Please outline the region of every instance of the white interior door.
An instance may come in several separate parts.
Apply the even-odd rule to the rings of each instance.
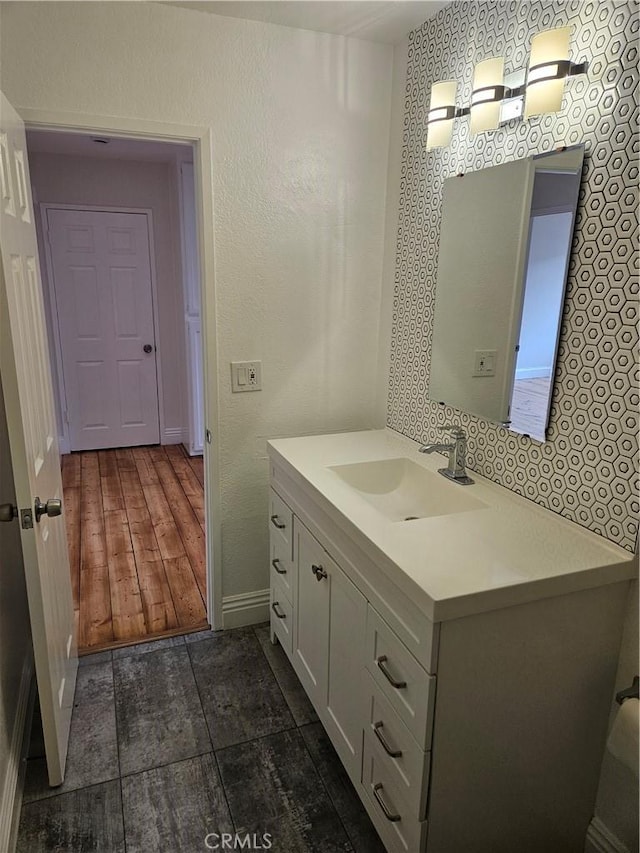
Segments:
[[[160,443],[158,394],[148,221],[144,214],[58,209],[48,209],[47,220],[50,254],[61,346],[62,361],[71,451]]]
[[[0,93],[0,250],[2,259],[0,289],[0,363],[20,525],[38,687],[50,784],[58,786],[63,780],[77,668],[76,637],[64,517],[56,517],[55,501],[62,499],[62,484],[51,385],[51,380],[28,170],[24,125],[5,97]],[[39,519],[34,507],[38,499],[48,507],[51,517],[45,512]]]

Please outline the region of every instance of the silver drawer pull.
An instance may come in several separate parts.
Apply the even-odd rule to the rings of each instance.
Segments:
[[[275,613],[277,617],[281,619],[285,619],[287,614],[279,612],[278,608],[279,602],[273,602],[272,607],[273,612]]]
[[[372,725],[374,733],[388,755],[393,758],[399,758],[403,754],[401,750],[395,750],[390,747],[380,731],[383,727],[383,721],[378,721]]]
[[[384,664],[387,662],[387,655],[382,655],[375,659],[378,667],[392,686],[397,689],[402,689],[407,687],[406,681],[396,681]]]
[[[373,793],[385,816],[390,822],[397,822],[401,821],[401,815],[390,812],[381,796],[379,792],[383,790],[383,786],[382,783],[377,783],[373,788]]]
[[[281,529],[285,529],[286,527],[287,526],[283,523],[278,522],[278,516],[279,515],[275,514],[270,517],[271,521],[276,528]]]
[[[286,574],[287,573],[285,569],[279,568],[280,559],[276,558],[274,559],[273,559],[271,564],[276,571],[278,573],[282,575]]]
[[[320,581],[328,577],[326,570],[321,566],[316,565],[312,565],[311,568],[312,572],[315,576],[317,581]]]

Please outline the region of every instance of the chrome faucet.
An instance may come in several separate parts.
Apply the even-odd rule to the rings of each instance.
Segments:
[[[441,428],[451,433],[452,439],[451,443],[441,443],[426,445],[420,448],[419,452],[427,454],[447,451],[449,455],[448,466],[437,470],[442,475],[462,485],[469,485],[475,482],[468,476],[465,469],[466,457],[466,434],[459,425],[446,425]]]

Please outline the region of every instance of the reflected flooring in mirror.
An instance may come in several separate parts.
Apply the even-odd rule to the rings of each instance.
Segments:
[[[519,433],[528,435],[540,441],[545,441],[546,418],[551,382],[551,377],[515,380],[511,404],[511,429]]]

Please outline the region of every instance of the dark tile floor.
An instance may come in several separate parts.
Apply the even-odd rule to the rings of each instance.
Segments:
[[[283,650],[270,644],[268,625],[216,633],[203,632],[94,655],[81,659],[71,731],[66,778],[60,789],[47,787],[45,760],[32,748],[27,770],[17,849],[18,853],[134,853],[153,851],[196,853],[207,850],[204,838],[210,833],[256,834],[255,850],[264,833],[271,834],[271,850],[281,853],[348,851],[355,853],[384,853],[384,849]]]

